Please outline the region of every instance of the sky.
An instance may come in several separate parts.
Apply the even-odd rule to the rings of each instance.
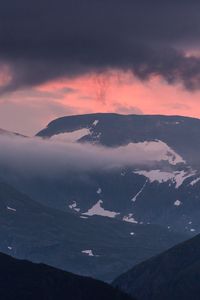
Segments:
[[[2,0],[0,4],[0,128],[32,135],[44,127],[53,119],[67,115],[97,112],[114,112],[126,114],[155,114],[182,115],[200,118],[200,44],[199,40],[200,32],[200,2],[195,0],[162,0],[158,1],[140,0],[24,0],[16,1]]]

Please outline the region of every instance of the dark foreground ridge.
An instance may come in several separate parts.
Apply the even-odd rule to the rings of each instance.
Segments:
[[[113,300],[130,300],[130,297],[117,290],[105,283],[89,278],[83,277],[69,273],[41,264],[34,264],[30,262],[17,260],[9,256],[0,253],[0,299],[5,300],[17,300],[15,299],[23,300],[27,299],[32,300],[32,299],[59,300],[65,299],[70,300]]]
[[[117,287],[131,295],[133,295],[139,300],[170,300],[168,299],[177,300],[200,300],[200,234],[192,239],[181,244],[149,260],[138,265],[128,272],[122,275],[114,281],[113,286]]]

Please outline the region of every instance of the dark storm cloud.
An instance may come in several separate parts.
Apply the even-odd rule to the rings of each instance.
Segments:
[[[108,0],[34,0],[2,1],[0,3],[0,62],[8,64],[12,75],[12,81],[7,85],[0,88],[0,92],[11,91],[26,86],[33,86],[55,78],[70,77],[92,72],[102,72],[108,69],[130,70],[142,80],[146,80],[153,75],[160,75],[171,84],[179,82],[186,88],[191,90],[200,88],[200,59],[196,57],[187,57],[181,49],[198,47],[200,32],[200,2],[193,0],[177,0],[173,1],[169,0],[152,1],[146,0]]]

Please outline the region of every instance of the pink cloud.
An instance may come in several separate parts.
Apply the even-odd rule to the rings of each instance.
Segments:
[[[57,81],[53,81],[35,88],[19,91],[2,96],[0,100],[0,127],[32,135],[42,128],[53,119],[66,115],[99,112],[113,112],[129,114],[133,113],[179,115],[184,115],[194,117],[200,117],[200,92],[189,92],[185,90],[180,86],[173,86],[169,85],[158,77],[153,78],[147,82],[142,82],[133,77],[131,73],[115,72],[108,72],[103,74],[97,75],[92,74],[71,80],[64,79]]]

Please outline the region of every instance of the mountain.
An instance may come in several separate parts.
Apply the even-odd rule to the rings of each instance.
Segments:
[[[165,229],[157,225],[148,225],[125,222],[115,219],[98,216],[88,217],[79,215],[54,209],[44,206],[33,200],[9,185],[0,182],[0,251],[13,256],[17,258],[26,259],[36,262],[42,262],[71,272],[96,278],[111,282],[113,279],[129,269],[132,265],[143,261],[146,259],[167,249],[179,242],[187,238],[187,236],[178,234],[171,230]]]
[[[117,287],[131,295],[133,295],[139,300],[167,300],[171,299],[176,300],[182,299],[183,300],[198,300],[200,293],[200,284],[199,280],[200,276],[200,234],[192,239],[172,248],[169,250],[138,265],[131,270],[121,276],[114,281],[113,286]]]
[[[5,300],[26,299],[32,300],[33,299],[60,300],[64,299],[73,300],[92,300],[94,299],[99,300],[103,299],[108,300],[131,300],[132,298],[115,289],[107,284],[90,278],[86,278],[56,269],[43,264],[34,264],[30,262],[17,260],[9,256],[2,254],[0,254],[0,298]]]
[[[196,154],[197,149],[200,149],[199,131],[200,127],[200,120],[195,118],[176,116],[148,115],[125,115],[100,113],[98,114],[93,114],[63,117],[50,122],[46,128],[40,131],[37,135],[43,137],[65,138],[60,134],[67,133],[76,133],[82,129],[82,136],[78,136],[79,140],[83,141],[96,142],[109,147],[116,147],[138,142],[161,140],[178,153],[189,163],[195,163],[195,168],[196,166],[195,158],[192,154]]]
[[[10,136],[15,136],[26,137],[24,135],[14,132],[8,131],[4,129],[0,128],[0,135],[8,136],[12,137]]]
[[[144,159],[133,166],[122,167],[112,171],[93,171],[86,174],[87,180],[80,176],[74,177],[70,174],[66,174],[65,178],[52,182],[45,180],[40,184],[38,189],[36,184],[30,183],[26,192],[39,201],[62,210],[72,210],[76,213],[91,215],[102,213],[122,220],[131,220],[140,224],[155,224],[193,235],[200,232],[200,196],[199,192],[200,184],[200,162],[199,158],[200,144],[200,119],[177,116],[139,115],[97,114],[84,115],[64,117],[53,121],[44,129],[37,134],[37,136],[54,141],[88,143],[98,146],[103,146],[107,149],[119,149],[123,153],[132,152],[137,158],[138,153],[143,153]],[[43,198],[47,195],[48,200]],[[145,160],[150,161],[145,164]],[[57,199],[55,203],[55,194]]]

